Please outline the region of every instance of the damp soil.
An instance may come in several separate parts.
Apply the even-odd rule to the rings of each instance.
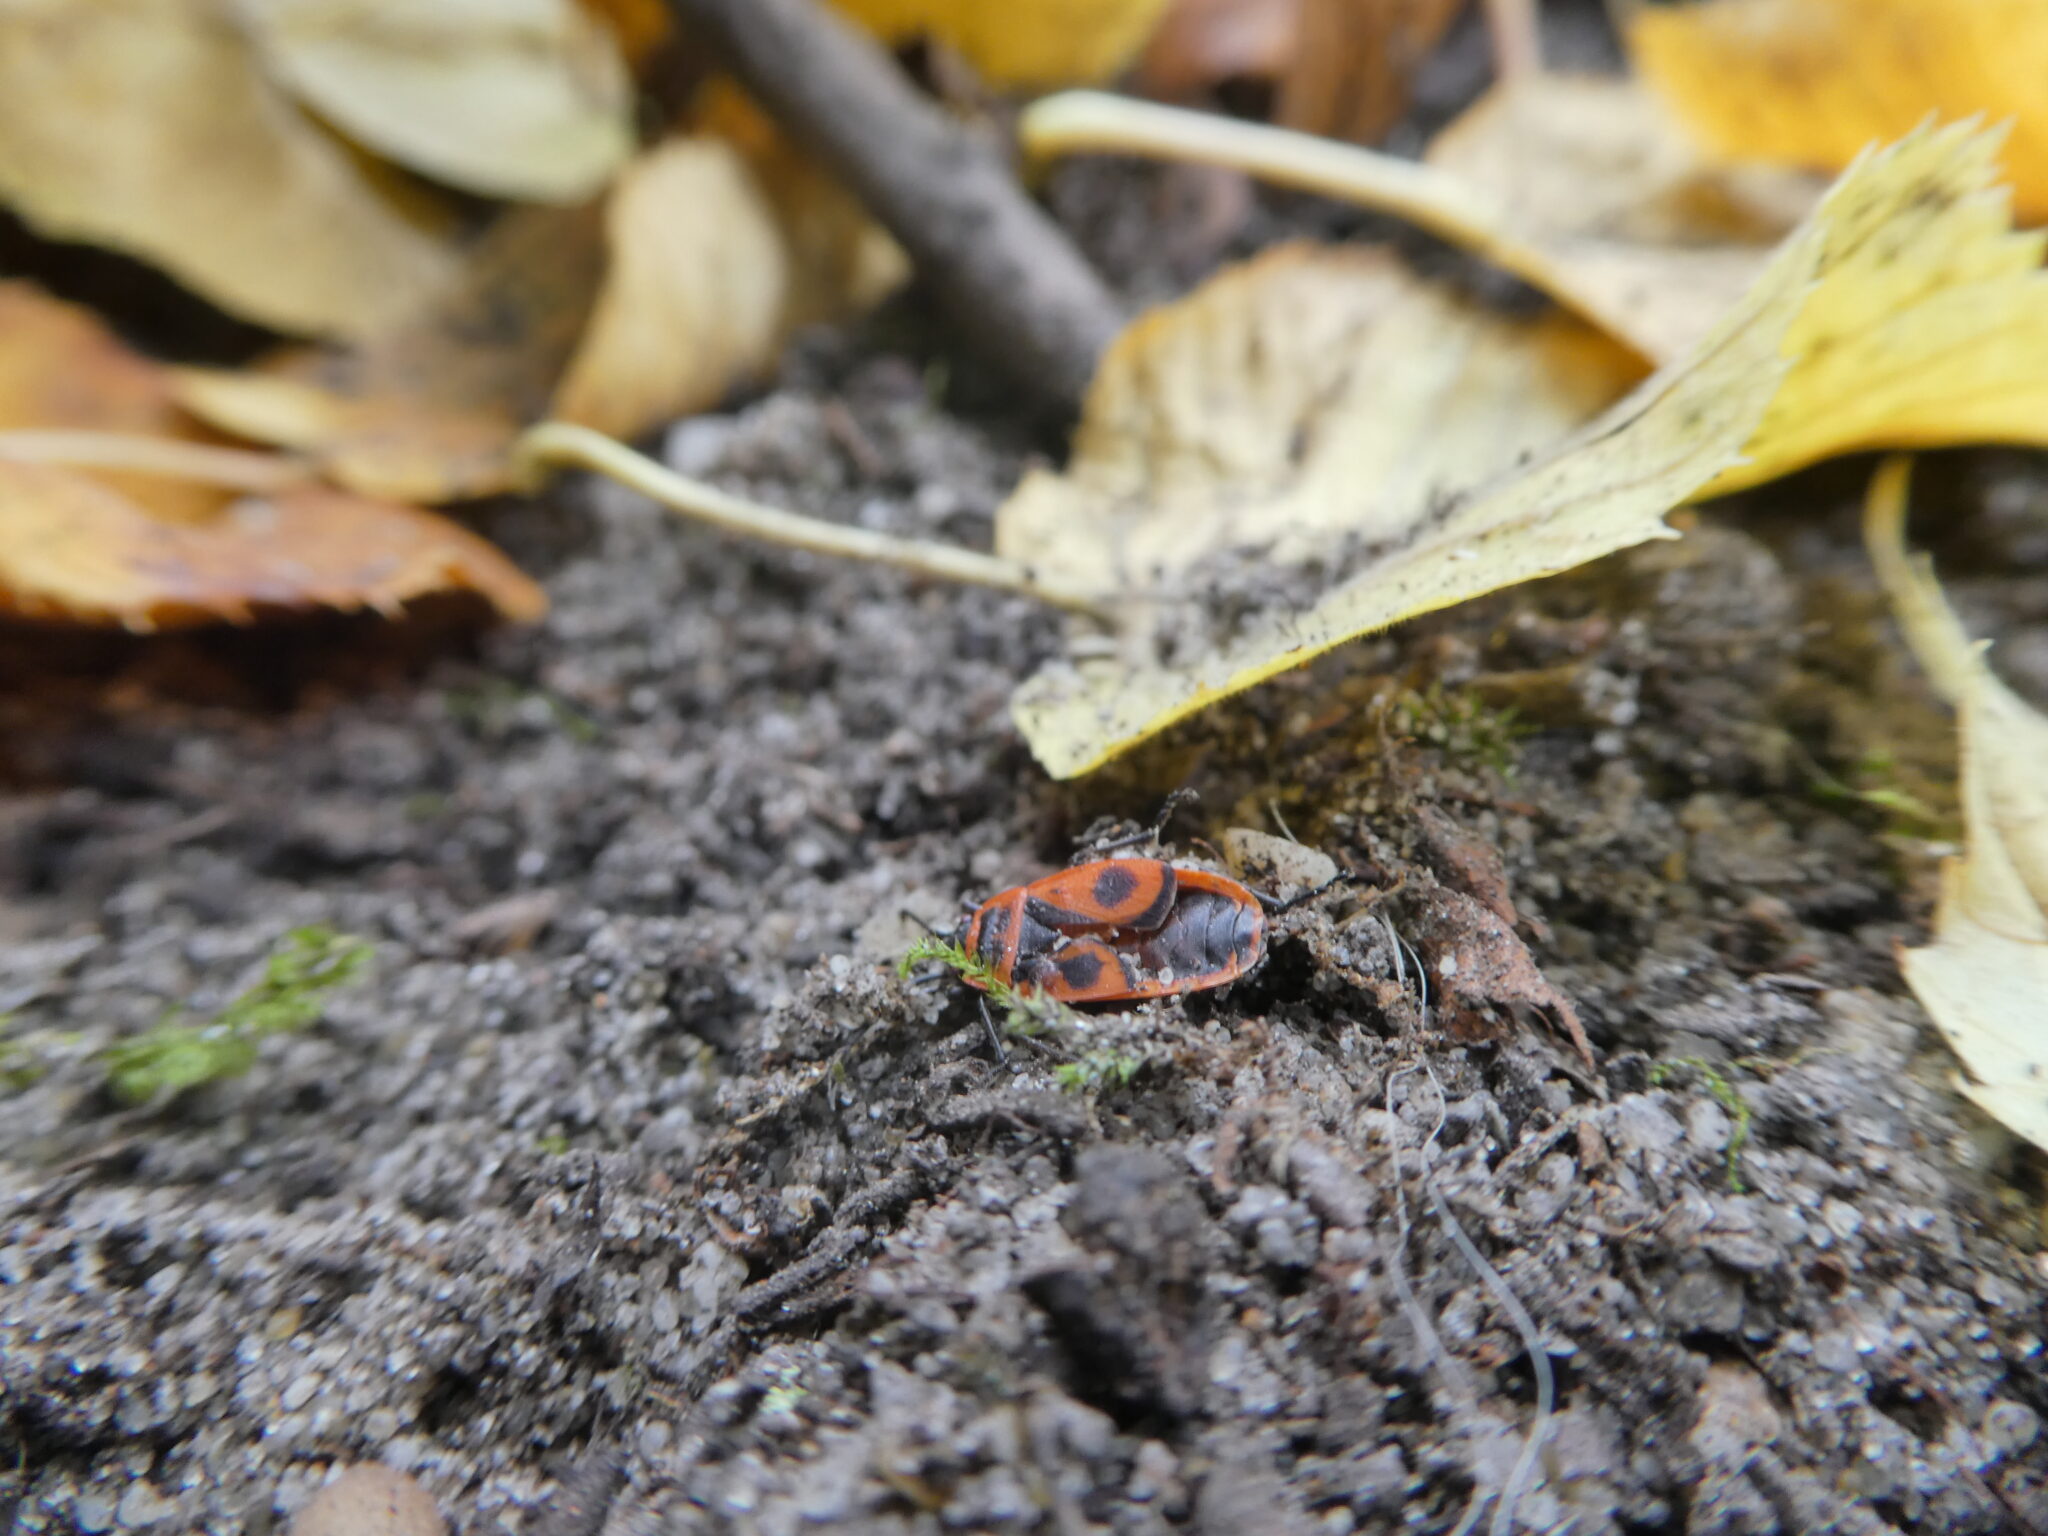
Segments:
[[[555,611],[532,632],[477,634],[458,614],[135,642],[0,636],[0,1006],[16,1046],[0,1107],[0,1508],[22,1531],[271,1531],[348,1461],[407,1469],[463,1533],[882,1533],[1989,1532],[2048,1528],[2042,1163],[1968,1108],[1894,954],[1927,933],[1939,853],[1955,834],[1950,725],[1904,659],[1860,562],[1852,465],[1693,517],[1685,535],[1368,640],[1220,708],[1092,779],[1049,784],[1007,722],[1008,688],[1057,644],[1057,624],[1025,603],[728,543],[602,486],[492,513],[487,526],[548,585]],[[897,976],[918,920],[1062,865],[1101,817],[1141,822],[1177,787],[1200,792],[1166,837],[1197,860],[1241,826],[1319,848],[1359,880],[1278,920],[1267,964],[1230,989],[1135,1008],[1020,1020],[998,1064],[967,994]],[[806,338],[771,387],[668,436],[671,460],[749,495],[870,526],[983,542],[997,501],[1048,440],[934,338],[912,302],[864,327]],[[2037,458],[1980,454],[1924,465],[1924,538],[2019,687],[2048,699],[2048,477]],[[371,968],[239,1078],[137,1108],[109,1097],[97,1051],[180,1008],[203,1019],[248,987],[289,930],[316,922],[373,942]],[[1055,206],[1157,213],[1186,186],[1159,172],[1113,196],[1081,169]],[[1300,210],[1276,199],[1253,222],[1284,231]]]

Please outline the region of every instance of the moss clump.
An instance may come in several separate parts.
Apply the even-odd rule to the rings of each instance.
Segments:
[[[254,1063],[262,1039],[300,1029],[320,1017],[328,993],[353,978],[369,958],[368,942],[315,925],[291,931],[269,958],[263,978],[206,1023],[187,1023],[174,1014],[136,1037],[116,1042],[100,1053],[110,1091],[123,1100],[136,1103],[243,1074]]]

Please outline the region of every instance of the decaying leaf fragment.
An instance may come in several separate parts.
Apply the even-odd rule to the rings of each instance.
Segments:
[[[1950,427],[1985,395],[2048,385],[2048,349],[2029,341],[2024,357],[1997,331],[1971,325],[1948,353],[1931,350],[1935,328],[2026,297],[2043,279],[2018,267],[2033,243],[2011,233],[1992,187],[1994,139],[1955,127],[1921,132],[1859,163],[1779,248],[1751,290],[1686,357],[1667,365],[1603,417],[1519,468],[1475,452],[1464,475],[1432,446],[1434,439],[1530,443],[1528,407],[1483,392],[1439,398],[1410,457],[1359,475],[1324,475],[1329,445],[1406,415],[1407,374],[1443,340],[1383,327],[1343,332],[1343,370],[1318,373],[1368,383],[1338,394],[1346,409],[1306,415],[1278,371],[1246,364],[1265,355],[1257,306],[1222,310],[1200,293],[1134,326],[1104,361],[1069,472],[1030,477],[999,517],[998,550],[1096,579],[1132,616],[1118,635],[1087,638],[1074,661],[1049,668],[1019,688],[1013,711],[1041,761],[1059,777],[1083,772],[1208,703],[1389,623],[1665,535],[1664,513],[1710,489],[1764,477],[1867,440],[1873,418],[1895,434],[1914,430],[1913,401]],[[1912,377],[1876,377],[1881,406],[1815,421],[1766,414],[1790,398],[1817,412],[1835,399],[1837,366],[1848,356],[1868,373],[1884,354],[1862,354],[1863,328],[1886,329],[1911,354]]]
[[[632,152],[631,87],[612,31],[568,0],[234,0],[272,76],[352,138],[400,164],[457,187],[489,196],[567,203],[591,196]]]
[[[222,0],[11,0],[0,7],[0,196],[37,229],[53,237],[98,243],[143,257],[233,313],[291,332],[360,337],[406,309],[449,277],[455,265],[439,211],[355,154],[265,79],[257,56]]]
[[[514,210],[478,245],[458,278],[419,309],[347,352],[288,354],[253,372],[180,371],[180,401],[220,430],[308,455],[336,483],[369,495],[436,503],[510,489],[509,449],[521,428],[546,414],[627,439],[680,415],[709,407],[738,383],[767,368],[796,327],[866,309],[905,278],[904,256],[849,196],[750,108],[724,97],[701,114],[707,131],[664,142],[643,154],[616,180],[603,207]]]
[[[174,369],[171,381],[181,404],[222,432],[303,454],[333,483],[369,496],[430,503],[495,494],[508,488],[507,453],[521,426],[542,414],[590,313],[606,262],[601,212],[595,205],[574,209],[532,208],[509,211],[472,250],[457,278],[418,310],[349,350],[292,350],[245,371]]]
[[[1948,604],[1925,559],[1908,557],[1903,542],[1908,460],[1888,459],[1871,484],[1865,535],[1875,564],[1911,649],[1957,714],[1966,852],[1945,862],[1933,943],[1899,955],[1907,981],[1963,1064],[1959,1086],[1980,1108],[2035,1145],[2048,1151],[2048,786],[2041,769],[2048,756],[2048,720],[1997,679]]]
[[[436,515],[311,484],[282,457],[237,453],[221,476],[242,487],[190,478],[210,475],[217,442],[178,411],[164,370],[126,350],[89,314],[14,283],[0,285],[0,611],[32,618],[146,629],[255,618],[263,609],[372,608],[389,612],[429,592],[474,589],[510,619],[533,619],[546,609],[541,591],[488,543]],[[79,460],[127,465],[119,471],[76,467]],[[74,462],[52,462],[52,444]]]
[[[1978,115],[2015,124],[2004,163],[2020,215],[2031,222],[2048,215],[2048,9],[2034,0],[1708,0],[1685,5],[1630,5],[1624,33],[1638,72],[1671,104],[1690,130],[1718,155],[1835,171],[1847,165],[1870,144],[1903,135],[1933,112],[1952,119]]]
[[[999,87],[1044,88],[1106,80],[1135,58],[1167,6],[1165,0],[938,0],[833,0],[834,5],[892,44],[927,34],[958,50],[988,82]]]

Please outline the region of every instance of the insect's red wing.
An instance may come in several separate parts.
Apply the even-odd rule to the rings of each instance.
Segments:
[[[1066,1003],[1078,1003],[1121,1000],[1135,996],[1125,955],[1109,941],[1095,937],[1077,937],[1061,945],[1057,952],[1041,958],[1034,967],[1039,973],[1035,982],[1027,984],[1019,977],[1019,991],[1040,992]]]
[[[1065,934],[1102,933],[1113,929],[1146,932],[1159,928],[1173,910],[1181,872],[1165,861],[1148,859],[1110,859],[1080,865],[1024,886],[1027,914],[1036,921]]]

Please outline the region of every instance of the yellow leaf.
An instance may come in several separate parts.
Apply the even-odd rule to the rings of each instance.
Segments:
[[[1838,171],[1871,144],[1901,136],[1928,116],[2012,118],[2015,125],[2004,164],[2023,218],[2048,219],[2048,6],[2040,0],[1710,0],[1694,5],[1629,6],[1625,34],[1636,67],[1710,149],[1724,156]]]
[[[571,202],[593,195],[632,151],[631,90],[612,32],[568,0],[241,0],[238,8],[274,77],[354,139],[395,161],[457,187],[484,195],[548,202]]]
[[[959,51],[993,86],[1031,89],[1108,80],[1136,57],[1165,9],[1168,0],[832,0],[835,5],[892,44],[926,35],[938,38]]]
[[[673,141],[643,155],[616,184],[605,215],[611,262],[586,331],[558,388],[552,415],[626,439],[662,421],[713,405],[736,384],[767,369],[794,327],[867,307],[902,279],[903,260],[842,191],[777,142],[751,157],[727,139],[704,135]]]
[[[1866,449],[1988,442],[2048,444],[2048,274],[2040,266],[2048,235],[2011,230],[2006,190],[1997,184],[1999,133],[1952,129],[1916,136],[1887,154],[1899,175],[1909,179],[1903,204],[1876,217],[1829,221],[1827,265],[1837,274],[1803,307],[1786,345],[1796,362],[1739,465],[1723,473],[1701,494],[1714,496],[1762,482],[1830,456]]]
[[[164,370],[127,350],[88,313],[11,282],[0,286],[0,611],[35,618],[146,629],[224,620],[245,621],[270,608],[394,609],[417,596],[454,589],[474,589],[511,619],[532,619],[546,609],[543,593],[487,542],[432,514],[306,483],[290,461],[266,455],[223,453],[175,407]],[[51,448],[127,467],[112,472],[47,461]]]
[[[1220,312],[1198,295],[1134,328],[1109,353],[1088,403],[1076,461],[1065,477],[1034,476],[1000,516],[1000,551],[1094,577],[1102,591],[1134,594],[1133,622],[1118,636],[1090,639],[1079,660],[1049,668],[1019,689],[1014,713],[1040,759],[1057,777],[1081,773],[1209,703],[1376,628],[1667,533],[1663,514],[1720,482],[1747,452],[1789,462],[1805,444],[1759,432],[1795,370],[1822,379],[1849,318],[1943,312],[1953,294],[2012,297],[2015,241],[1986,187],[1991,149],[1987,136],[1953,129],[1919,133],[1855,166],[1776,253],[1748,294],[1687,357],[1669,364],[1610,412],[1549,453],[1482,486],[1499,459],[1443,460],[1434,442],[1483,440],[1467,421],[1463,391],[1436,392],[1409,459],[1351,476],[1318,477],[1326,445],[1370,430],[1381,415],[1407,420],[1409,377],[1439,343],[1380,326],[1338,340],[1342,366],[1325,363],[1320,378],[1368,381],[1347,391],[1343,415],[1300,415],[1295,359],[1278,369],[1245,366],[1266,353],[1256,309]],[[2021,378],[1999,338],[1975,336],[1976,378]],[[1525,442],[1526,409],[1475,393],[1497,436]],[[1972,379],[1969,350],[1937,369],[1947,389],[1966,396]],[[1316,488],[1275,528],[1262,509],[1295,496],[1297,479]],[[1128,464],[1172,466],[1177,477],[1132,478]],[[2036,377],[2048,374],[2048,350],[2031,352]]]
[[[1908,557],[1903,542],[1908,462],[1896,458],[1883,464],[1871,487],[1865,531],[1874,563],[1911,647],[1941,693],[1957,710],[1967,851],[1945,862],[1933,944],[1900,954],[1906,979],[1966,1068],[1958,1086],[1981,1108],[2038,1147],[2048,1150],[2048,794],[2040,767],[2048,758],[2048,721],[1997,679],[1947,603],[1925,560]]]
[[[508,490],[507,452],[520,427],[541,412],[591,310],[604,262],[602,222],[596,207],[518,209],[503,216],[470,253],[457,279],[418,310],[347,353],[286,352],[251,371],[174,369],[171,381],[181,404],[224,432],[308,455],[333,482],[370,496],[438,503]]]
[[[1491,200],[1497,219],[1540,252],[1540,260],[1518,268],[1519,274],[1661,363],[1679,356],[1708,330],[1762,270],[1775,243],[1809,213],[1825,187],[1804,175],[1765,167],[1709,166],[1659,103],[1632,80],[1542,74],[1489,94],[1432,140],[1426,162]]]
[[[222,0],[12,0],[0,8],[0,194],[44,234],[112,246],[150,260],[224,308],[283,330],[353,336],[371,332],[447,279],[455,266],[436,213],[416,195],[403,195],[264,80],[257,59]]]

